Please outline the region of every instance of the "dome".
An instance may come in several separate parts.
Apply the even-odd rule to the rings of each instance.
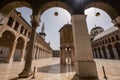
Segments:
[[[101,27],[99,26],[97,26],[92,29],[91,30],[91,31],[99,29],[105,30]]]
[[[62,29],[66,28],[71,27],[73,26],[70,24],[65,24],[59,31],[59,33]]]
[[[95,36],[104,31],[104,29],[102,27],[96,26],[91,30],[90,34],[91,36]]]

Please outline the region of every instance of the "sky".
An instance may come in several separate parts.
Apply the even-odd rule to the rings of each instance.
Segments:
[[[47,36],[46,37],[46,42],[50,42],[50,46],[54,49],[52,50],[59,50],[60,44],[59,46],[60,42],[60,37],[59,32],[60,28],[62,28],[65,24],[70,23],[71,19],[71,14],[70,16],[69,12],[62,8],[57,7],[51,8],[45,11],[41,16],[41,20],[40,25],[37,29],[38,34],[41,30],[41,28],[44,22],[45,26],[44,25],[45,29],[45,32]],[[94,25],[99,26],[105,29],[105,30],[113,26],[112,22],[111,24],[111,19],[106,12],[103,11],[99,9],[95,8],[91,8],[86,10],[85,11],[86,16],[87,14],[87,18],[86,20],[89,33],[91,29],[95,27],[96,26]],[[23,17],[24,17],[26,21],[30,24],[30,15],[32,14],[32,10],[28,8],[24,7],[20,8],[17,8],[17,11],[21,12]],[[100,12],[100,16],[97,16],[96,18],[95,14],[96,12]],[[58,16],[53,15],[55,14],[53,13],[58,12]]]

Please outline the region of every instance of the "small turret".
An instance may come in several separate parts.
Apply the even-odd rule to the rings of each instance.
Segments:
[[[43,25],[41,29],[41,32],[39,33],[41,37],[45,40],[45,36],[46,36],[44,24],[43,22]]]

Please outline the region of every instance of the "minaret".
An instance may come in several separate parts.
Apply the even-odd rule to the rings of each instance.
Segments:
[[[41,37],[45,40],[45,35],[46,37],[45,31],[44,22],[43,25],[41,29],[41,32],[39,33]]]
[[[50,40],[48,43],[49,47],[50,45]]]

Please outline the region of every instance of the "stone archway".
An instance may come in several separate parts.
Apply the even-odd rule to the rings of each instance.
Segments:
[[[13,61],[21,61],[21,55],[24,53],[22,53],[25,42],[24,38],[20,37],[17,39],[16,51],[15,49],[15,51]]]
[[[120,43],[117,43],[114,45],[116,49],[120,59]]]
[[[108,45],[108,49],[110,54],[111,59],[114,59],[115,57],[113,50],[112,45]]]
[[[72,8],[68,5],[60,1],[50,1],[52,2],[48,2],[45,4],[40,8],[40,12],[41,14],[46,10],[53,7],[60,7],[66,10],[67,10],[72,16],[73,12]]]
[[[25,7],[32,8],[32,7],[28,2],[24,1],[11,1],[13,2],[8,2],[8,5],[6,1],[6,5],[5,3],[1,8],[0,6],[0,24],[4,24],[5,22],[6,17],[10,12],[16,8],[23,7]]]
[[[14,32],[13,34],[11,31],[5,31],[2,33],[2,37],[0,39],[0,46],[2,49],[1,48],[2,52],[0,57],[2,58],[2,61],[7,62],[5,61],[10,62],[6,60],[10,59],[11,53],[12,43],[14,42],[15,38]]]
[[[97,2],[92,2],[86,5],[85,9],[87,9],[91,7],[99,8],[100,9],[106,12],[111,18],[111,19],[115,19],[118,15],[118,14],[115,8],[114,8],[108,4],[104,2],[99,2],[101,1]]]
[[[105,46],[102,46],[102,49],[105,59],[107,59],[107,55]]]

